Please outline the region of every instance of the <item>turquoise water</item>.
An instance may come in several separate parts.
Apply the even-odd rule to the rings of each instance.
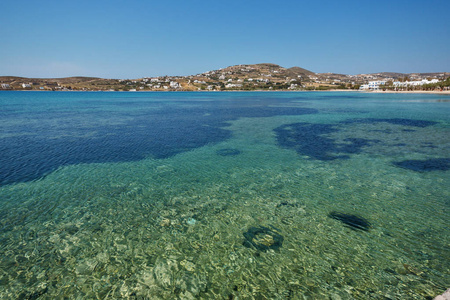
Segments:
[[[449,215],[450,195],[450,95],[321,92],[257,93],[118,93],[0,92],[0,299],[7,299],[269,299],[430,299],[450,287]]]

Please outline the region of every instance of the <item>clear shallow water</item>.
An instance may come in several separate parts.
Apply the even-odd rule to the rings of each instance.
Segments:
[[[441,293],[450,286],[449,239],[450,173],[450,97],[446,95],[334,93],[89,93],[0,92],[0,113],[0,298],[75,298],[188,299],[196,298],[285,299],[426,299]]]

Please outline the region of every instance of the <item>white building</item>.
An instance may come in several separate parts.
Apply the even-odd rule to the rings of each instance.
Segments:
[[[171,81],[170,84],[170,88],[175,89],[177,89],[181,87],[179,83],[175,81]]]
[[[369,83],[360,86],[360,90],[378,90],[380,89],[380,85],[385,85],[386,83],[386,81],[369,81]]]
[[[240,84],[234,84],[230,83],[225,86],[227,88],[240,88],[244,85]]]
[[[398,82],[393,82],[394,87],[410,87],[421,86],[425,84],[430,84],[439,82],[439,80],[437,79],[428,80],[426,79],[422,79],[424,80],[416,81],[412,81]]]
[[[198,80],[194,80],[194,83],[202,84],[206,84],[206,82],[204,81]]]

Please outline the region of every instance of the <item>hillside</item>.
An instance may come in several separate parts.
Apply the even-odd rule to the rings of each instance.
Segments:
[[[134,79],[106,79],[94,77],[85,77],[81,76],[62,78],[28,78],[12,76],[0,76],[0,89],[7,90],[61,90],[65,91],[76,90],[99,91],[155,91],[178,90],[190,91],[205,90],[299,90],[356,89],[361,85],[371,80],[378,80],[391,81],[412,79],[417,80],[428,78],[435,78],[442,80],[449,77],[450,73],[415,73],[407,74],[391,72],[387,72],[368,74],[351,75],[331,73],[315,73],[309,70],[296,66],[289,68],[285,68],[279,65],[270,63],[262,63],[258,64],[244,64],[231,66],[221,69],[208,71],[200,74],[185,76],[171,76],[149,77]]]

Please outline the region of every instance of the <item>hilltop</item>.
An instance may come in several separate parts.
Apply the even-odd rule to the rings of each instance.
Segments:
[[[24,90],[66,90],[127,91],[147,91],[182,90],[186,91],[207,90],[315,90],[338,89],[358,89],[361,84],[365,84],[370,80],[390,81],[401,80],[418,80],[431,78],[441,80],[448,78],[450,74],[446,72],[436,73],[415,73],[407,74],[391,72],[351,75],[331,73],[318,73],[299,67],[285,68],[279,65],[270,63],[261,63],[259,64],[245,64],[231,66],[194,75],[186,76],[170,76],[148,77],[136,79],[108,79],[93,77],[85,77],[81,76],[62,78],[30,78],[10,76],[0,77],[1,89]]]

